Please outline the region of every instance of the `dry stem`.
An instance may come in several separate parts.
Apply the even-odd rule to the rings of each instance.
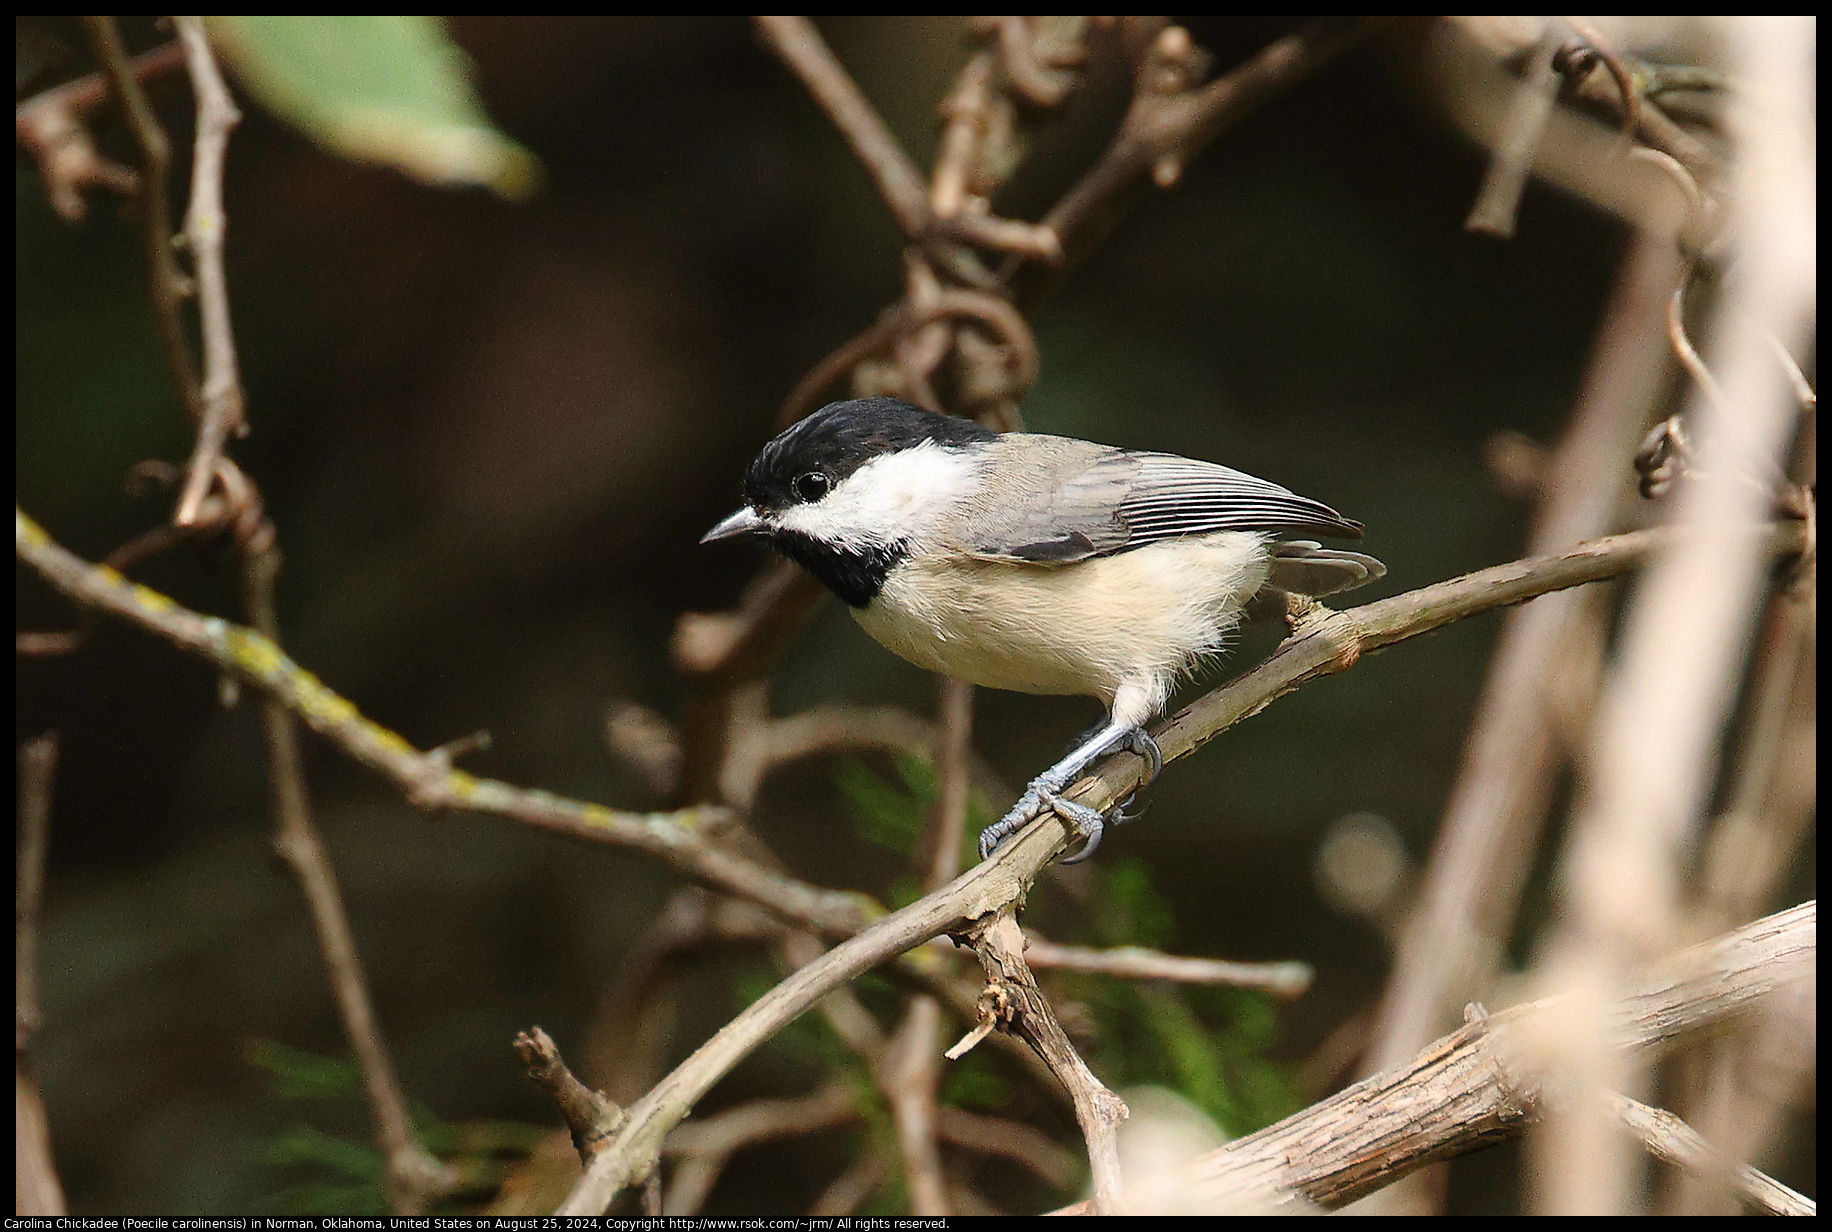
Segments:
[[[123,111],[140,155],[139,203],[142,243],[147,267],[148,293],[154,309],[155,324],[180,398],[194,424],[203,422],[203,407],[182,319],[182,304],[192,285],[178,266],[173,250],[167,186],[171,157],[169,140],[154,114],[125,51],[119,30],[112,17],[96,16],[83,19]]]
[[[37,968],[37,942],[53,785],[58,753],[58,735],[51,732],[19,746],[19,841],[16,900],[16,1214],[62,1216],[67,1209],[52,1150],[47,1114],[35,1079],[26,1068],[26,1047],[40,1020]]]
[[[1545,1043],[1568,1027],[1569,997],[1527,1003],[1492,1017],[1473,1007],[1465,1026],[1432,1044],[1402,1066],[1382,1072],[1255,1134],[1242,1138],[1195,1162],[1177,1199],[1190,1213],[1293,1207],[1305,1201],[1334,1210],[1426,1165],[1518,1136],[1538,1117],[1542,1082],[1551,1075]],[[1816,958],[1816,904],[1808,902],[1662,960],[1629,996],[1610,1007],[1611,1033],[1619,1048],[1645,1057],[1662,1052],[1759,1011],[1768,998],[1812,980]],[[1057,1213],[1087,1213],[1087,1203]]]
[[[205,374],[199,394],[202,412],[174,523],[182,528],[198,524],[202,503],[216,474],[218,458],[227,436],[247,433],[229,306],[223,251],[226,219],[222,203],[223,168],[228,135],[242,119],[214,62],[200,16],[173,17],[198,105],[190,199],[183,230],[195,267]]]

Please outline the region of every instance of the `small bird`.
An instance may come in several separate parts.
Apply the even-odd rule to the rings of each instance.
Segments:
[[[1175,683],[1205,657],[1218,653],[1240,620],[1242,607],[1263,587],[1322,597],[1383,577],[1386,567],[1370,556],[1279,537],[1305,533],[1358,540],[1364,527],[1316,501],[1236,470],[1171,454],[1127,450],[1054,435],[995,432],[967,419],[938,414],[886,396],[829,403],[771,440],[749,466],[741,486],[746,505],[710,529],[701,543],[757,533],[831,589],[879,644],[920,667],[988,687],[1031,693],[1095,696],[1107,707],[1108,719],[1029,786],[1011,811],[980,834],[981,859],[1047,808],[1070,820],[1086,841],[1067,864],[1087,858],[1101,842],[1107,816],[1059,795],[1097,757],[1124,746],[1147,760],[1146,784],[1162,769],[1161,754],[1142,726],[1160,711]]]

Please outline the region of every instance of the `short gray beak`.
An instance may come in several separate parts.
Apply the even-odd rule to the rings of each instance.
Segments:
[[[765,523],[748,505],[732,514],[717,524],[702,537],[700,543],[705,544],[746,534],[760,532],[766,529]]]

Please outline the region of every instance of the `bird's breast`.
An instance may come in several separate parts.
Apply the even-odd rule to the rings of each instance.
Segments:
[[[1237,621],[1239,608],[1265,581],[1268,559],[1262,538],[1252,534],[1221,534],[1160,543],[1125,553],[1056,567],[974,559],[949,552],[910,555],[890,569],[872,602],[852,610],[862,627],[883,646],[916,665],[985,686],[1029,693],[1094,695],[1109,703],[1120,686],[1150,680],[1159,693],[1198,656],[1219,649]]]

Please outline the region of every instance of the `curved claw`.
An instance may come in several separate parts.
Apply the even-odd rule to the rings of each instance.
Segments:
[[[1136,802],[1143,789],[1142,787],[1129,794],[1113,811],[1108,818],[1110,825],[1126,825],[1141,819],[1149,810],[1151,802],[1148,801],[1141,805],[1136,812],[1124,811]]]
[[[1059,857],[1058,862],[1065,865],[1078,863],[1090,857],[1099,846],[1104,834],[1105,819],[1102,814],[1088,806],[1065,800],[1053,793],[1047,793],[1043,798],[1044,802],[1072,825],[1086,840],[1082,848],[1071,856]]]
[[[1086,841],[1082,848],[1076,853],[1059,857],[1057,863],[1064,865],[1077,864],[1089,858],[1099,847],[1104,834],[1104,826],[1096,825],[1089,831],[1085,831]]]
[[[1162,753],[1154,739],[1141,727],[1134,727],[1128,735],[1124,747],[1142,758],[1146,763],[1146,771],[1133,794],[1151,785],[1160,777],[1164,764]]]
[[[1150,807],[1148,803],[1131,813],[1124,811],[1136,802],[1149,786],[1161,775],[1164,764],[1161,751],[1155,741],[1141,728],[1133,728],[1121,746],[1141,757],[1146,763],[1145,773],[1136,787],[1113,811],[1110,820],[1113,825],[1128,824],[1143,817]]]

